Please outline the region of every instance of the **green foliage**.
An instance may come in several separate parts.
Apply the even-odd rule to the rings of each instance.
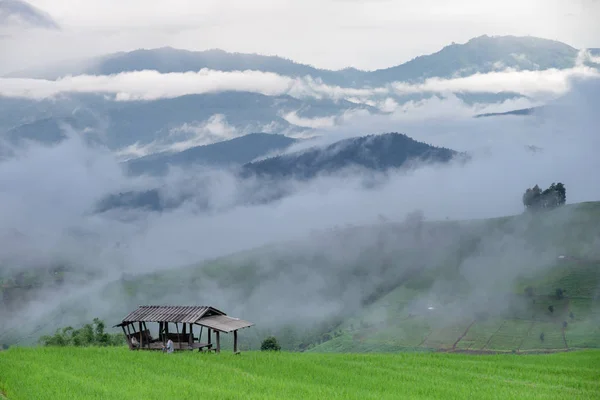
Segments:
[[[566,202],[566,189],[564,184],[560,183],[552,183],[549,188],[542,191],[537,184],[532,188],[528,188],[525,192],[522,198],[523,203],[527,209],[535,210],[542,209],[552,209],[565,204]]]
[[[557,288],[555,292],[556,296],[557,299],[560,300],[564,298],[564,290],[560,288]]]
[[[597,399],[600,388],[597,366],[600,362],[600,351],[567,352],[558,354],[521,356],[512,354],[488,356],[439,353],[361,354],[318,354],[275,352],[243,352],[240,357],[226,351],[218,355],[183,352],[174,357],[166,357],[160,352],[134,352],[124,348],[13,348],[0,354],[0,388],[10,400],[117,399],[213,398],[218,399],[371,399],[553,399],[559,398],[580,399]]]
[[[51,335],[42,336],[38,342],[44,346],[57,346],[61,347],[68,346],[84,347],[91,346],[120,346],[126,344],[122,334],[111,334],[104,332],[105,326],[104,322],[95,317],[92,324],[86,324],[79,329],[75,329],[71,326],[56,330],[55,335]]]
[[[270,336],[263,341],[261,345],[261,351],[279,351],[281,350],[281,346],[279,344],[277,340],[274,336]]]

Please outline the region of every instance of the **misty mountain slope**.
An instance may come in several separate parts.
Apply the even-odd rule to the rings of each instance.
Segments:
[[[298,140],[277,134],[253,133],[236,138],[208,145],[198,146],[176,153],[159,153],[127,161],[126,165],[129,172],[135,174],[162,174],[166,172],[169,166],[188,167],[195,165],[228,166],[245,164],[261,156],[266,155],[271,152],[284,150]]]
[[[367,73],[353,68],[348,68],[338,71],[319,69],[312,66],[299,63],[277,56],[268,56],[256,54],[232,53],[219,49],[214,49],[202,51],[192,51],[167,47],[151,49],[140,49],[128,52],[121,52],[93,58],[80,63],[75,67],[60,63],[54,66],[48,71],[37,69],[27,69],[6,75],[13,77],[31,77],[49,79],[56,79],[61,76],[73,74],[108,75],[134,71],[155,70],[161,73],[187,72],[208,69],[230,72],[235,71],[255,70],[274,73],[285,76],[294,77],[303,77],[307,76],[318,77],[331,84],[345,85],[349,82],[359,80]]]
[[[0,137],[14,140],[31,140],[53,145],[60,136],[60,124],[67,123],[78,131],[92,130],[84,135],[114,151],[129,152],[154,153],[169,150],[183,150],[187,148],[257,132],[289,134],[304,132],[308,128],[290,123],[284,117],[292,112],[300,118],[334,117],[353,110],[365,110],[376,115],[379,111],[373,107],[342,101],[311,99],[299,100],[289,96],[269,96],[247,92],[220,92],[197,95],[189,95],[151,101],[114,101],[98,95],[67,95],[58,97],[52,106],[50,101],[37,102],[6,98],[0,98],[0,104],[5,104],[8,110],[26,106],[30,108],[27,115],[11,117],[0,112],[0,124],[5,117],[5,126],[9,127]]]
[[[33,6],[26,1],[18,0],[2,0],[0,3],[0,25],[2,28],[12,26],[17,26],[34,27],[53,30],[60,30],[60,26],[58,24],[48,13]]]
[[[343,140],[330,145],[324,148],[314,148],[296,153],[286,154],[247,164],[243,166],[242,175],[246,177],[254,175],[261,177],[282,178],[310,179],[320,174],[333,173],[351,167],[358,167],[374,171],[385,171],[389,169],[402,167],[413,161],[432,162],[448,162],[459,153],[449,149],[436,147],[416,141],[403,134],[395,133],[365,136]]]
[[[155,70],[162,73],[198,71],[204,68],[222,71],[235,71],[254,70],[273,73],[291,77],[301,77],[310,76],[330,85],[352,87],[378,85],[399,81],[406,82],[418,82],[432,77],[449,78],[512,68],[519,70],[542,70],[552,68],[563,69],[573,67],[577,58],[578,50],[566,44],[556,41],[534,37],[502,36],[490,36],[484,35],[460,44],[452,44],[435,53],[421,56],[402,64],[388,68],[372,71],[360,71],[351,67],[337,71],[320,69],[278,57],[253,54],[230,53],[217,49],[202,51],[190,51],[171,48],[143,49],[106,55],[86,61],[81,68],[77,63],[38,70],[33,69],[12,73],[7,76],[54,79],[69,74],[78,74],[107,75],[130,71]]]
[[[435,147],[414,140],[403,134],[389,133],[341,140],[323,148],[316,147],[308,150],[281,155],[245,164],[235,169],[242,181],[238,185],[232,206],[267,204],[284,198],[297,190],[293,184],[292,179],[307,181],[321,175],[344,173],[349,169],[360,168],[372,173],[382,172],[400,168],[407,168],[416,163],[446,163],[460,154],[448,149]],[[208,203],[208,195],[211,185],[218,184],[218,178],[210,177],[202,177],[193,185],[188,185],[190,189],[173,193],[168,186],[151,188],[144,190],[124,190],[120,193],[106,196],[100,200],[93,212],[101,213],[117,209],[146,209],[159,212],[176,208],[187,202],[192,203],[201,211],[210,211],[211,207]],[[201,152],[204,158],[209,153],[212,160],[225,160],[216,151],[227,150],[227,158],[241,152],[241,144],[245,144],[244,153],[249,149],[246,145],[250,141],[276,140],[285,144],[289,139],[275,136],[249,136],[249,137],[191,150],[189,156],[192,160]],[[161,158],[159,165],[154,165],[151,157],[149,164],[142,161],[142,167],[138,167],[136,159],[130,162],[135,172],[141,172],[149,165],[150,171],[164,171],[165,166]],[[201,171],[194,170],[191,176],[200,176]],[[375,179],[365,185],[377,185]],[[180,155],[174,155],[174,159],[179,159]]]
[[[279,243],[197,265],[178,267],[165,266],[165,270],[149,274],[126,273],[117,281],[100,281],[75,300],[70,297],[42,318],[21,323],[21,334],[29,329],[37,335],[99,316],[109,321],[118,321],[126,310],[141,304],[217,304],[230,313],[255,322],[256,326],[243,337],[255,349],[266,334],[275,334],[286,349],[324,351],[397,351],[411,349],[465,349],[481,351],[508,351],[557,350],[567,348],[600,347],[600,251],[600,202],[566,206],[553,211],[487,220],[427,222],[415,215],[402,222],[343,228],[320,232],[298,241]],[[43,279],[40,272],[21,277],[18,286],[14,279],[5,276],[2,291],[6,313],[17,312],[36,298],[93,277],[79,273],[76,266],[66,266],[59,281]],[[0,343],[15,340],[9,332],[0,336]],[[555,297],[559,288],[563,290],[562,298]],[[539,341],[540,333],[545,333],[547,340]],[[564,338],[562,323],[567,321]]]
[[[477,73],[484,73],[513,68],[519,70],[541,70],[553,68],[561,69],[573,67],[577,58],[578,50],[561,42],[533,37],[501,36],[496,37],[484,35],[470,40],[464,44],[452,44],[433,54],[419,57],[396,67],[374,71],[369,77],[372,83],[390,82],[395,80],[413,82],[435,77],[443,78],[462,77]]]
[[[522,109],[507,111],[509,112],[495,113],[487,113],[475,115],[475,118],[487,117],[498,116],[507,116],[511,115],[520,116],[526,116],[534,114],[537,111],[541,110],[544,107],[534,107],[530,108]]]

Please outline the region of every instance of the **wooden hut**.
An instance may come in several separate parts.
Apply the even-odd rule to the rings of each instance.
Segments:
[[[114,326],[122,328],[131,350],[162,350],[169,339],[173,342],[174,350],[188,350],[211,351],[220,352],[220,333],[234,333],[234,353],[238,353],[238,330],[255,325],[246,321],[228,316],[223,312],[211,306],[159,306],[147,305],[140,306],[124,318],[121,323]],[[152,336],[146,323],[158,323],[158,336]],[[216,347],[213,346],[212,337],[215,333]],[[203,331],[206,331],[206,339],[203,343]],[[195,337],[194,326],[199,335]]]

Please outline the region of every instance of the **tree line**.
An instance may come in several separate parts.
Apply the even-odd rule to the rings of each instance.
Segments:
[[[551,209],[564,205],[566,202],[566,189],[563,183],[552,183],[547,189],[543,190],[536,184],[533,188],[528,188],[523,195],[522,200],[524,205],[528,210]]]

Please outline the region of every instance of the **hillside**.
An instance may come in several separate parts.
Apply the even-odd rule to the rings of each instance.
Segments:
[[[396,80],[414,82],[433,77],[448,78],[459,76],[466,76],[478,73],[484,73],[512,68],[519,70],[543,70],[553,68],[561,69],[573,67],[579,50],[561,42],[533,37],[501,36],[490,36],[484,35],[472,39],[463,44],[452,44],[431,55],[421,56],[401,65],[385,69],[375,71],[369,76],[369,80],[373,83],[387,82]]]
[[[188,95],[151,101],[114,101],[95,94],[88,95],[68,94],[59,96],[53,101],[39,101],[0,97],[0,103],[8,113],[0,112],[0,129],[5,126],[5,132],[0,131],[0,139],[6,139],[15,144],[27,139],[46,144],[56,144],[65,138],[61,127],[68,125],[87,139],[103,145],[116,152],[129,152],[136,148],[146,153],[156,153],[207,144],[255,132],[290,134],[303,132],[308,128],[288,122],[283,116],[293,112],[300,118],[315,118],[335,115],[351,110],[367,110],[372,113],[378,112],[375,108],[346,101],[308,99],[299,100],[289,96],[270,96],[247,92],[220,92],[195,95]]]
[[[225,71],[235,71],[254,70],[276,73],[283,76],[298,77],[310,76],[330,85],[351,87],[381,85],[395,81],[416,82],[433,77],[448,78],[511,68],[533,70],[542,70],[552,68],[563,69],[573,67],[579,50],[560,42],[536,37],[500,36],[490,36],[484,35],[472,39],[464,43],[454,43],[445,47],[436,53],[421,56],[399,65],[373,71],[362,71],[352,68],[347,68],[337,71],[321,69],[275,56],[267,56],[255,54],[231,53],[218,49],[202,51],[192,51],[176,49],[169,47],[153,49],[141,49],[133,51],[110,54],[86,61],[85,67],[55,66],[42,70],[31,70],[16,72],[8,76],[22,76],[53,79],[69,74],[90,74],[107,75],[130,71],[156,70],[162,73],[196,71],[204,68]]]
[[[268,155],[266,150],[281,150],[294,140],[278,135],[250,135],[240,138],[207,146],[190,149],[185,152],[165,157],[161,155],[130,161],[126,167],[133,173],[163,173],[169,163],[187,166],[197,165],[230,166],[239,180],[238,184],[239,192],[233,201],[233,205],[267,204],[289,195],[293,190],[287,184],[292,179],[309,180],[319,175],[342,173],[348,168],[361,168],[368,172],[381,172],[410,166],[412,162],[447,162],[457,155],[455,151],[443,148],[437,148],[414,140],[405,135],[396,133],[388,133],[341,140],[323,148],[314,147],[304,151],[289,153],[242,165],[235,165],[239,160]],[[128,209],[144,208],[155,211],[177,208],[185,202],[192,202],[200,209],[206,211],[210,209],[207,199],[208,188],[218,178],[207,176],[199,180],[194,187],[175,194],[166,187],[124,191],[106,196],[98,202],[95,212],[104,212],[119,208]]]
[[[372,171],[385,171],[406,166],[412,162],[447,162],[457,155],[455,151],[444,148],[438,148],[415,140],[403,134],[395,133],[377,134],[342,140],[322,148],[313,148],[303,151],[278,156],[258,161],[244,165],[242,175],[247,176],[255,175],[260,177],[277,178],[311,179],[321,174],[329,174],[341,171],[347,168],[356,167]]]
[[[298,140],[276,134],[253,133],[232,139],[202,146],[196,146],[177,153],[158,153],[128,161],[126,165],[129,172],[135,174],[163,174],[169,166],[188,167],[196,165],[223,166],[240,165],[251,162],[256,158],[267,155],[271,152],[284,150]]]
[[[123,349],[14,349],[0,353],[0,398],[3,393],[11,400],[62,399],[119,399],[128,398],[161,399],[179,396],[192,397],[262,399],[397,399],[399,393],[412,399],[451,398],[487,398],[556,399],[557,391],[571,399],[594,399],[600,389],[597,366],[600,361],[600,351],[525,357],[510,356],[479,357],[439,354],[357,355],[327,355],[251,352],[235,356],[230,354],[208,355],[193,353],[166,355],[161,353],[133,352]]]
[[[332,352],[393,352],[409,350],[429,351],[530,352],[600,347],[600,254],[597,244],[600,239],[600,203],[583,203],[545,212],[486,220],[464,221],[423,221],[413,218],[400,222],[338,228],[328,232],[316,232],[303,240],[280,243],[196,265],[178,267],[166,266],[164,272],[124,275],[121,279],[107,282],[99,292],[90,293],[76,301],[72,297],[40,319],[26,320],[19,316],[20,338],[15,337],[16,330],[9,328],[0,333],[0,342],[28,344],[66,324],[77,324],[99,317],[115,323],[130,309],[140,304],[211,304],[257,324],[239,337],[244,348],[256,349],[266,334],[275,334],[286,350]],[[21,283],[5,279],[3,290],[6,320],[21,307],[36,298],[35,292],[96,279],[69,266],[60,274],[60,281],[44,279],[40,272],[19,278]],[[94,306],[102,298],[102,311]]]

